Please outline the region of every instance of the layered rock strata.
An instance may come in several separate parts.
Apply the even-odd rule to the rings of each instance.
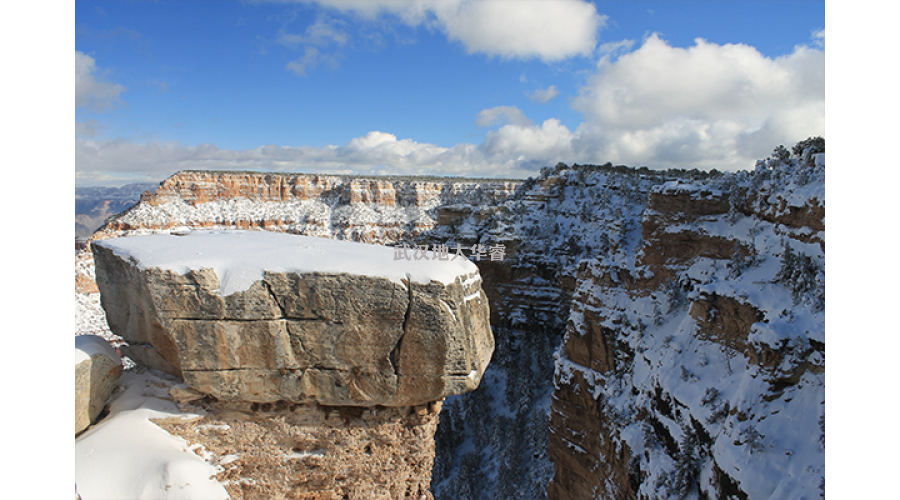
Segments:
[[[191,388],[219,399],[258,402],[287,401],[342,406],[404,406],[422,404],[476,389],[495,347],[488,322],[489,311],[476,267],[467,260],[394,260],[394,251],[384,247],[275,233],[229,231],[193,233],[185,236],[163,235],[128,237],[93,243],[97,282],[110,328],[130,343],[128,352],[144,363],[182,377]]]
[[[327,175],[238,172],[183,171],[167,179],[154,192],[146,191],[136,206],[107,223],[100,231],[107,235],[119,235],[136,230],[165,230],[184,225],[199,229],[256,229],[314,235],[372,243],[391,243],[408,236],[418,236],[434,228],[436,224],[435,209],[440,206],[464,204],[470,206],[493,205],[509,197],[519,183],[515,181],[477,181],[465,179],[437,178],[407,179],[398,178],[364,179]]]

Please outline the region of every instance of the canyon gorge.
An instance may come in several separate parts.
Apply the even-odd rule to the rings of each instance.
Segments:
[[[240,447],[244,457],[218,473],[232,498],[258,498],[274,491],[271,484],[295,484],[295,498],[342,498],[348,475],[382,478],[376,498],[497,499],[795,499],[824,497],[825,261],[825,156],[807,151],[788,159],[769,157],[752,170],[733,173],[559,164],[525,180],[349,176],[223,171],[182,171],[142,194],[135,205],[108,220],[75,255],[76,335],[98,334],[138,362],[145,347],[114,334],[101,305],[97,273],[90,243],[126,236],[173,235],[203,231],[265,231],[413,249],[485,250],[475,259],[493,333],[493,355],[473,392],[436,392],[376,415],[371,408],[328,411],[326,406],[298,410],[295,403],[272,397],[264,401],[228,403],[180,388],[178,404],[205,407],[207,421],[159,423],[161,427],[222,457]],[[299,454],[311,465],[302,479],[250,448],[251,440],[264,449]],[[233,432],[211,432],[227,424]],[[302,440],[292,429],[305,429]]]

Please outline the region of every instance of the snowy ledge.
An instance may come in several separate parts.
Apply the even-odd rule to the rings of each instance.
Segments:
[[[373,277],[382,277],[400,284],[409,281],[425,284],[435,281],[447,285],[459,278],[479,272],[477,266],[469,260],[458,259],[445,261],[395,259],[394,248],[347,241],[262,231],[223,230],[219,231],[195,231],[187,233],[134,236],[97,241],[92,243],[112,250],[117,256],[134,261],[141,269],[158,268],[184,274],[192,270],[213,269],[219,278],[221,286],[218,294],[225,296],[248,290],[253,283],[263,279],[264,271],[331,274],[347,273]]]

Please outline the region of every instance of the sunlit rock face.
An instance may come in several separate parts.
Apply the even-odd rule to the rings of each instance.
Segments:
[[[341,406],[405,406],[422,404],[476,389],[495,347],[489,324],[489,309],[476,266],[467,260],[394,261],[394,250],[385,247],[291,235],[256,232],[227,231],[117,238],[93,243],[97,282],[110,327],[133,346],[157,352],[159,356],[142,355],[142,362],[183,377],[191,388],[219,399],[259,402],[289,401]]]

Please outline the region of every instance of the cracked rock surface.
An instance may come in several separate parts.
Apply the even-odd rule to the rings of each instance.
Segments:
[[[135,236],[92,243],[98,287],[111,330],[130,343],[122,352],[141,364],[180,376],[193,389],[221,400],[260,402],[287,401],[339,406],[405,406],[422,404],[476,389],[495,345],[489,324],[489,308],[476,267],[436,260],[425,264],[394,260],[393,248],[280,234],[276,243],[288,245],[295,266],[278,259],[262,256],[258,279],[246,279],[253,260],[223,270],[218,254],[225,240],[233,253],[265,236],[233,231],[209,235],[199,232],[184,236],[169,235]],[[377,272],[335,272],[342,267],[340,260],[361,257],[384,266],[372,266]],[[237,275],[253,284],[223,296],[224,280]],[[172,252],[179,265],[160,264],[159,253]],[[187,248],[199,256],[187,262],[177,253]],[[330,255],[327,266],[315,264],[323,252]],[[333,245],[351,245],[349,253]],[[274,263],[271,270],[264,267],[267,260]],[[402,265],[410,265],[410,272],[403,272]],[[347,269],[360,268],[348,262]],[[427,279],[432,268],[435,279]]]

